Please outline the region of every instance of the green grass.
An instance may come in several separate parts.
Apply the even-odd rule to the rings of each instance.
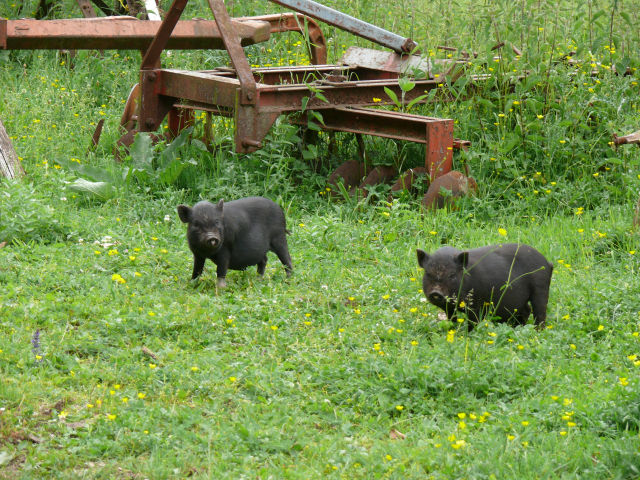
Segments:
[[[620,78],[604,67],[593,78],[587,69],[557,65],[546,71],[555,38],[590,49],[597,38],[609,38],[610,5],[581,4],[555,18],[555,4],[540,2],[479,4],[471,17],[453,3],[426,5],[397,1],[383,7],[395,11],[416,11],[415,16],[383,14],[380,2],[334,4],[338,8],[406,35],[415,30],[427,56],[443,43],[484,51],[495,43],[494,31],[525,49],[525,63],[506,52],[500,67],[475,59],[469,73],[496,73],[496,89],[482,87],[475,98],[449,103],[437,100],[416,112],[455,119],[456,136],[474,141],[470,153],[455,158],[456,169],[466,159],[479,182],[479,196],[462,201],[459,210],[422,214],[418,199],[404,194],[389,206],[383,186],[366,202],[327,200],[325,176],[347,158],[356,158],[356,143],[347,135],[338,136],[339,156],[330,156],[323,134],[319,145],[320,173],[301,159],[291,126],[278,122],[260,154],[234,155],[229,121],[217,122],[213,155],[186,145],[180,155],[195,160],[172,185],[132,185],[105,202],[85,198],[68,187],[78,176],[55,162],[57,158],[120,172],[132,163],[116,166],[111,155],[123,102],[136,78],[140,55],[135,52],[80,53],[72,70],[56,52],[14,52],[0,56],[0,115],[30,176],[19,182],[0,182],[0,239],[10,243],[0,250],[0,409],[0,478],[319,478],[636,479],[640,477],[640,294],[638,233],[631,228],[632,209],[640,189],[637,148],[629,146],[613,151],[610,133],[630,133],[637,125],[637,74]],[[533,245],[555,264],[546,330],[484,323],[468,335],[463,327],[438,320],[438,310],[425,301],[414,249],[436,250],[440,245],[469,248],[506,241],[521,241]],[[287,216],[294,273],[290,281],[272,253],[262,282],[253,270],[229,273],[227,290],[216,291],[214,265],[208,262],[201,281],[190,283],[192,258],[175,209],[178,204],[262,194],[280,203]],[[295,36],[282,36],[247,50],[261,65],[305,61]],[[373,162],[410,166],[424,161],[421,147],[367,138]],[[227,62],[221,52],[174,52],[163,64],[183,68],[207,68]],[[635,54],[634,31],[616,9],[613,33],[620,38],[616,63]],[[513,70],[540,74],[540,84],[512,91],[506,88]],[[334,60],[347,45],[366,43],[325,27]],[[236,16],[277,11],[274,5],[234,2]],[[99,118],[106,118],[105,132],[96,153],[86,153],[90,136]],[[186,15],[206,17],[205,2],[191,2]],[[74,2],[66,1],[57,16],[76,16]],[[600,44],[597,61],[606,66],[612,63]],[[0,15],[19,16],[4,3]]]
[[[194,468],[202,478],[270,476],[301,478],[352,475],[358,478],[420,476],[522,478],[634,478],[639,455],[638,367],[626,356],[638,353],[638,261],[627,252],[631,241],[622,218],[614,214],[596,224],[584,217],[530,223],[502,220],[508,240],[522,239],[536,246],[556,263],[547,330],[484,324],[468,335],[460,328],[449,343],[447,322],[438,322],[436,309],[423,301],[414,249],[419,246],[431,251],[444,242],[460,247],[503,241],[496,224],[477,223],[463,215],[439,214],[426,220],[408,205],[390,209],[388,217],[373,209],[360,213],[319,208],[317,212],[289,211],[295,276],[287,283],[282,267],[272,255],[264,282],[252,271],[231,273],[227,291],[217,293],[211,264],[196,287],[188,282],[191,263],[182,225],[173,213],[171,201],[110,204],[89,209],[62,202],[55,209],[78,230],[64,243],[15,246],[2,250],[2,401],[2,434],[7,452],[16,453],[23,478],[79,475],[89,462],[106,464],[85,473],[90,479],[114,476],[118,467],[154,478],[181,478]],[[41,331],[41,362],[37,361],[30,342],[36,328]],[[408,435],[403,441],[390,439],[392,429]],[[46,439],[39,445],[29,443],[28,433]],[[108,234],[115,246],[94,245]],[[141,352],[144,345],[160,357],[156,361]],[[81,422],[87,427],[71,430],[64,422]],[[620,248],[610,247],[610,238],[621,238]],[[388,232],[398,233],[394,241],[383,241]],[[112,280],[115,273],[127,283]]]

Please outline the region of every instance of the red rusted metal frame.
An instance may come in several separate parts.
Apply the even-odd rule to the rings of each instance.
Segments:
[[[167,118],[168,130],[172,137],[173,138],[177,137],[183,129],[190,127],[194,124],[194,119],[193,110],[179,108],[175,106],[170,109]]]
[[[97,16],[95,10],[89,0],[76,0],[76,2],[80,8],[84,17],[87,18],[96,18]]]
[[[426,144],[426,150],[425,165],[431,178],[435,178],[451,170],[454,144],[453,135],[453,120],[428,117],[376,109],[352,107],[338,107],[322,110],[324,123],[319,127],[328,130],[354,133],[358,135],[371,135],[400,140]],[[306,124],[306,116],[302,116],[299,121]]]
[[[235,91],[240,85],[238,80],[210,72],[196,72],[167,69],[163,69],[158,88],[158,94],[201,104],[211,106],[208,111],[219,107],[234,108]],[[308,104],[308,108],[319,110],[338,106],[387,104],[391,102],[374,102],[373,98],[388,98],[385,92],[385,86],[401,96],[401,91],[397,80],[388,79],[373,81],[347,81],[336,84],[316,84],[322,89],[322,93],[328,102],[313,97]],[[262,112],[293,112],[301,109],[303,98],[313,96],[308,86],[303,84],[269,85],[258,83],[257,88],[259,100],[259,107]],[[405,101],[408,102],[424,93],[438,87],[438,82],[430,80],[418,80],[414,89],[405,93]],[[315,71],[313,66],[308,66],[305,71],[311,75]],[[253,72],[258,75],[267,69],[257,69]]]
[[[243,151],[250,148],[257,148],[261,146],[260,140],[254,140],[263,136],[261,132],[264,124],[263,116],[256,107],[257,97],[257,87],[248,61],[233,29],[227,9],[222,0],[209,0],[209,4],[235,70],[239,84],[234,100],[235,137],[236,151]],[[268,119],[268,126],[264,132],[264,136],[276,118]]]
[[[425,163],[432,179],[449,171],[451,167],[453,144],[453,121],[446,119],[436,119],[377,110],[369,111],[346,106],[376,104],[374,98],[387,98],[385,87],[400,95],[400,88],[396,79],[366,80],[350,80],[349,68],[331,73],[331,77],[341,81],[327,81],[318,70],[329,67],[314,67],[291,69],[251,69],[234,31],[227,11],[222,0],[208,0],[221,36],[235,69],[220,68],[213,71],[197,72],[163,69],[153,70],[151,61],[156,61],[163,47],[161,38],[171,36],[171,18],[174,26],[179,16],[178,9],[183,9],[187,0],[175,0],[143,62],[141,73],[139,131],[153,131],[169,109],[174,109],[174,118],[170,119],[172,133],[177,134],[181,126],[176,108],[187,110],[197,108],[220,115],[233,115],[235,122],[235,143],[237,152],[252,152],[261,146],[261,141],[281,113],[300,111],[304,97],[311,98],[306,107],[325,111],[329,119],[328,129],[351,131],[358,135],[367,134],[422,142],[427,146]],[[438,86],[438,82],[433,80],[416,81],[416,88],[402,95],[407,102]],[[316,86],[321,88],[326,101],[315,98],[309,86],[299,82],[313,80]],[[295,77],[295,84],[283,84],[283,77]],[[149,56],[152,49],[156,51],[157,56]],[[411,132],[402,134],[403,129]]]
[[[6,19],[0,18],[0,49],[7,49],[7,27],[8,27]]]
[[[354,105],[375,105],[373,98],[386,98],[385,87],[400,95],[400,88],[397,81],[387,79],[375,81],[347,81],[333,84],[321,84],[323,95],[329,102],[313,98],[308,102],[308,108],[325,111],[330,117],[332,111],[345,116],[344,120],[351,119],[353,133],[362,133],[427,143],[426,165],[433,178],[451,169],[453,142],[453,123],[449,120],[437,120],[419,116],[382,111],[360,111],[356,109],[342,110],[336,107],[346,107]],[[227,112],[237,112],[236,93],[240,84],[238,80],[224,75],[216,75],[216,71],[208,72],[189,72],[164,69],[156,92],[162,96],[188,102],[192,107],[220,114]],[[248,152],[256,149],[277,117],[283,113],[300,111],[304,97],[313,97],[310,87],[303,84],[281,85],[267,85],[259,83],[257,87],[259,106],[251,114],[252,144],[246,142],[246,137],[236,138],[236,151]],[[410,101],[424,92],[438,87],[438,81],[420,80],[412,91],[405,93],[405,101]],[[298,69],[299,75],[314,74],[313,66],[306,69]],[[400,132],[404,129],[418,128],[418,132],[403,136]],[[254,74],[258,75],[270,69],[255,69]],[[390,124],[397,121],[401,126],[394,129]],[[358,121],[366,125],[357,127]],[[397,132],[391,136],[390,129]]]
[[[283,14],[273,14],[254,17],[245,17],[235,18],[236,21],[249,20],[256,20],[269,22],[271,26],[271,33],[295,32],[301,34],[308,42],[309,52],[311,63],[315,65],[323,65],[327,63],[327,47],[325,39],[321,29],[315,20],[299,13],[290,12]]]
[[[613,133],[613,142],[616,146],[628,144],[640,144],[640,131],[633,132],[634,133],[619,137],[617,134]]]
[[[239,99],[240,105],[254,105],[256,102],[256,83],[253,77],[250,66],[231,23],[231,20],[227,10],[222,0],[209,0],[209,4],[229,56],[234,67],[240,84],[241,95]]]
[[[147,51],[160,28],[160,22],[138,20],[131,17],[107,17],[109,18],[52,20],[38,20],[30,19],[1,21],[7,28],[6,33],[0,32],[0,45],[5,42],[10,50],[34,49],[92,49],[134,49]],[[166,43],[166,48],[177,49],[225,49],[215,21],[201,20],[179,21]],[[270,38],[271,25],[265,21],[252,21],[248,19],[243,21],[233,20],[233,26],[236,32],[241,38],[241,44],[246,46],[265,41]]]
[[[188,0],[174,0],[172,5],[147,51],[142,61],[140,71],[140,98],[138,104],[139,108],[137,128],[139,132],[151,132],[157,129],[175,103],[175,99],[163,97],[157,93],[156,86],[160,70],[155,71],[160,59],[160,55],[166,46],[175,27],[185,7]]]

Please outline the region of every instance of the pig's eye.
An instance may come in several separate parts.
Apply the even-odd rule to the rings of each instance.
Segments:
[[[457,274],[453,273],[449,275],[450,280],[455,280],[457,278]]]
[[[194,221],[192,224],[194,228],[200,228],[200,223],[198,221]]]
[[[214,223],[214,226],[218,226],[219,222],[217,219]]]

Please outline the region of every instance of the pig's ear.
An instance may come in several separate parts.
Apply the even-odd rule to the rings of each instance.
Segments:
[[[220,212],[222,212],[223,211],[224,199],[221,199],[216,205],[216,209]]]
[[[188,206],[184,205],[180,205],[177,207],[177,211],[180,219],[183,223],[188,223],[191,221],[192,217],[192,208]]]
[[[457,255],[455,258],[456,263],[463,267],[466,267],[468,263],[469,252],[468,251],[464,251]]]
[[[425,268],[427,263],[429,259],[429,254],[424,251],[420,249],[416,250],[418,262],[420,267]]]

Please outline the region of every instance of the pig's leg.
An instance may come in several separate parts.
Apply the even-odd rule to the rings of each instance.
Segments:
[[[287,273],[287,277],[290,277],[293,271],[291,258],[288,249],[287,240],[286,242],[286,237],[283,233],[282,237],[277,239],[273,242],[272,249],[276,254],[281,262],[285,267]]]
[[[522,326],[526,325],[526,324],[531,313],[531,308],[529,304],[527,303],[522,310],[520,314],[516,316],[516,320],[517,324]]]
[[[226,251],[220,251],[217,256],[217,288],[226,288],[226,275],[228,270],[228,266],[230,258],[230,252]]]
[[[202,274],[206,258],[202,257],[199,257],[194,255],[194,263],[192,276],[192,280],[194,280]]]
[[[266,266],[268,259],[266,253],[262,261],[260,261],[257,265],[257,272],[260,277],[264,276]]]
[[[549,295],[549,287],[544,288],[536,288],[533,292],[530,299],[533,314],[535,321],[535,325],[537,329],[543,329],[545,325],[547,312],[547,307]]]

